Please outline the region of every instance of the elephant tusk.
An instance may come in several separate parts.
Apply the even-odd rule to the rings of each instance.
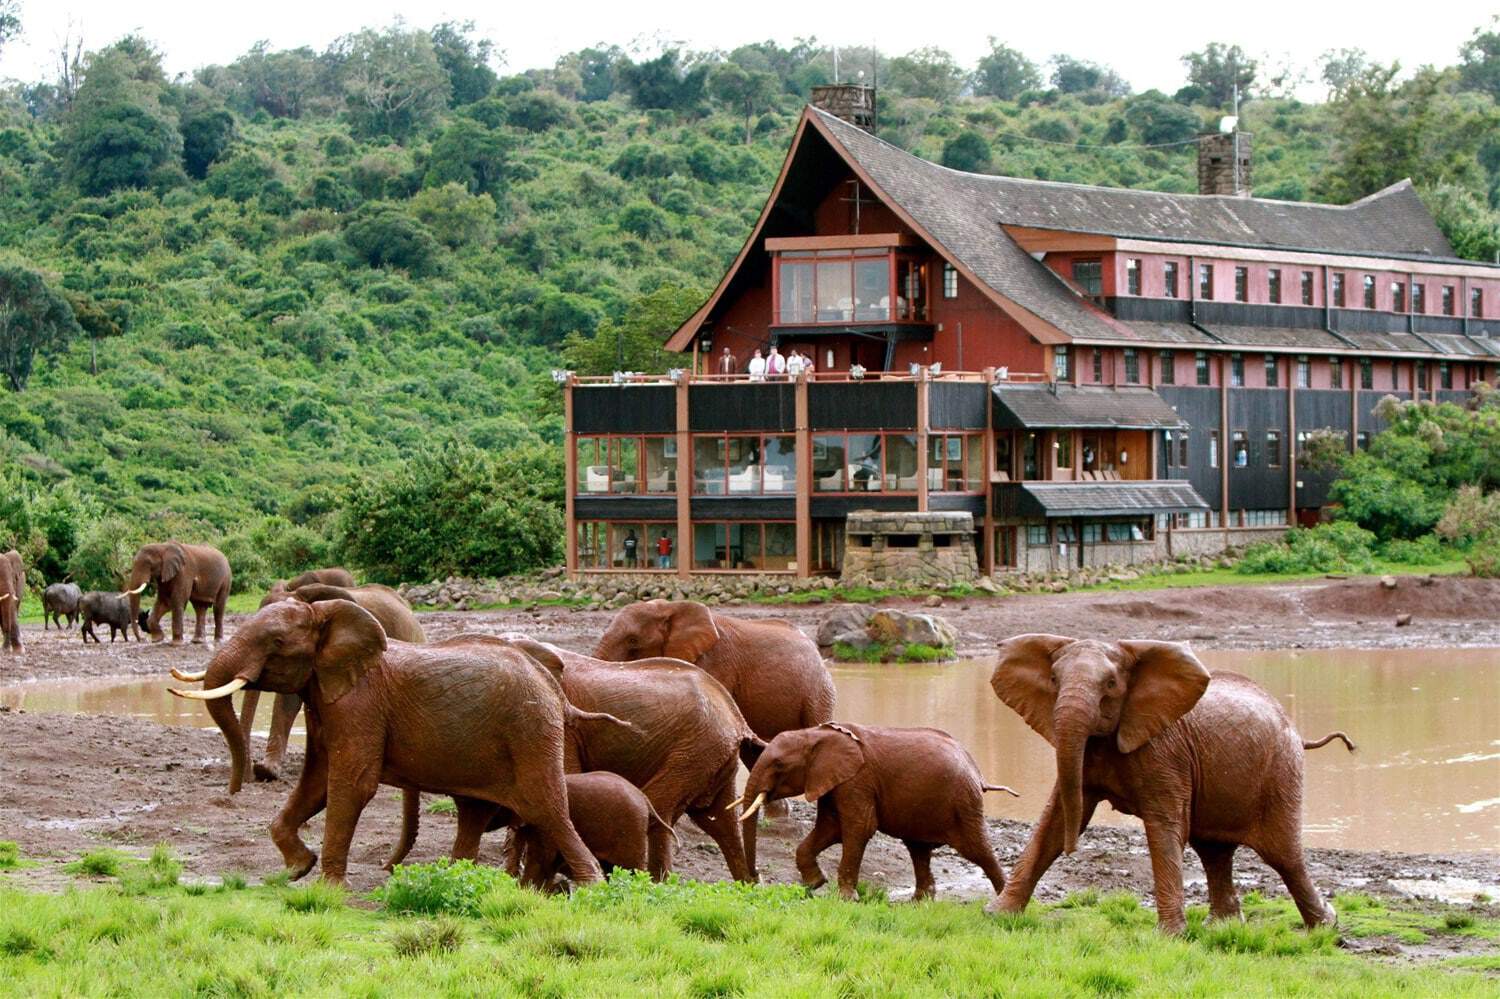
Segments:
[[[723,811],[732,811],[744,802],[744,798],[742,794],[727,805],[726,805]]]
[[[122,595],[140,595],[149,584],[149,582],[144,582],[134,589],[124,590]]]
[[[13,594],[7,593],[0,595],[0,604],[2,604],[8,600],[13,599]]]
[[[752,803],[746,811],[740,815],[740,821],[743,821],[756,813],[760,808],[766,796],[765,792],[761,792],[756,797]]]
[[[173,695],[187,699],[210,700],[229,696],[246,686],[250,682],[244,678],[238,677],[219,687],[200,691],[168,688]]]
[[[200,682],[206,677],[206,670],[202,670],[190,673],[182,671],[174,667],[170,671],[172,676],[179,681],[192,683],[196,682]]]

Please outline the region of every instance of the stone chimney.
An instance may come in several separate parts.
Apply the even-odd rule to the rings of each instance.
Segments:
[[[873,134],[876,129],[876,91],[874,87],[856,84],[831,84],[811,87],[811,101],[812,105]]]
[[[1200,194],[1249,197],[1251,189],[1251,164],[1252,134],[1235,131],[1228,133],[1217,132],[1200,134],[1198,144],[1198,190]]]

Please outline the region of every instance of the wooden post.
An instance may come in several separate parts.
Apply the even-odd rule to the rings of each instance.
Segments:
[[[1220,468],[1221,490],[1221,527],[1227,532],[1229,525],[1230,495],[1229,484],[1230,451],[1229,404],[1229,371],[1230,355],[1222,351],[1219,355],[1219,370],[1221,395],[1220,434],[1218,453]]]
[[[930,410],[930,369],[924,366],[919,369],[916,385],[916,419],[917,465],[917,510],[924,513],[929,510],[928,453]]]
[[[677,462],[676,470],[677,577],[686,578],[690,575],[694,551],[691,514],[692,490],[691,450],[692,440],[689,428],[689,406],[691,375],[685,372],[678,382],[675,393]]]
[[[795,541],[798,578],[808,578],[811,574],[812,549],[811,496],[813,483],[812,456],[809,410],[809,380],[805,371],[797,377],[794,388],[794,419],[796,478],[795,507]]]
[[[993,574],[995,567],[994,553],[995,541],[995,530],[993,502],[994,486],[992,479],[996,460],[996,444],[993,426],[993,393],[995,368],[985,368],[983,374],[986,400],[983,438],[984,446],[984,472],[982,478],[984,493],[984,509],[982,523],[982,542],[984,550],[981,560],[981,565],[986,576]]]
[[[1294,527],[1297,523],[1297,485],[1298,463],[1296,445],[1297,428],[1295,395],[1297,387],[1295,368],[1289,372],[1287,394],[1287,433],[1286,440],[1287,454],[1286,465],[1288,472],[1288,527]],[[1296,364],[1295,357],[1291,363]]]
[[[575,518],[575,497],[577,490],[577,442],[573,424],[574,400],[573,394],[574,378],[570,373],[563,387],[564,397],[565,440],[565,565],[568,578],[576,578],[578,571],[577,537]]]
[[[1357,441],[1359,424],[1358,381],[1358,371],[1352,369],[1349,371],[1350,403],[1351,415],[1349,445],[1351,454],[1358,449]],[[1432,376],[1436,376],[1435,370]],[[1342,365],[1342,358],[1339,363]]]

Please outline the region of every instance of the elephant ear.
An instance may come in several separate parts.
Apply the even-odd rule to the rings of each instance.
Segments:
[[[1124,641],[1119,644],[1128,661],[1133,661],[1117,734],[1118,749],[1123,753],[1133,752],[1189,711],[1199,700],[1209,684],[1209,672],[1185,644],[1153,641]]]
[[[1055,743],[1053,723],[1057,692],[1052,673],[1054,656],[1060,650],[1076,640],[1052,634],[1034,633],[1015,636],[1000,644],[997,666],[992,675],[991,686],[998,698],[1019,714],[1033,729],[1050,743]]]
[[[315,667],[321,691],[329,702],[337,701],[352,689],[372,663],[387,647],[386,635],[378,621],[367,611],[350,601],[336,600],[313,603],[314,620],[321,626],[322,636],[316,654]]]
[[[678,601],[668,605],[665,638],[662,655],[694,663],[716,644],[720,636],[712,614],[706,606],[693,601]]]
[[[342,587],[315,582],[311,582],[291,590],[291,596],[306,603],[311,603],[334,600],[355,601],[354,595],[347,589]]]
[[[842,726],[828,723],[819,727],[812,743],[805,769],[804,796],[807,801],[814,802],[854,776],[866,764],[862,743],[853,732]]]
[[[180,543],[170,542],[163,546],[159,577],[161,582],[170,582],[182,569],[186,559],[186,551]]]

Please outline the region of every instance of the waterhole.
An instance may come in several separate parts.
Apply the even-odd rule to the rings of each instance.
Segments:
[[[1304,837],[1311,846],[1420,852],[1500,851],[1500,649],[1427,649],[1423,650],[1207,651],[1199,653],[1210,669],[1230,669],[1254,678],[1281,701],[1306,739],[1316,739],[1337,728],[1348,732],[1361,749],[1351,756],[1337,743],[1308,753],[1304,799]],[[991,815],[1034,821],[1048,797],[1055,771],[1051,748],[995,697],[988,685],[993,661],[973,660],[938,666],[833,666],[840,719],[863,723],[938,727],[952,733],[972,751],[987,779],[1014,787],[1022,798],[988,793],[985,804]],[[0,704],[31,711],[127,715],[167,724],[214,727],[202,704],[172,697],[161,680],[132,679],[42,682],[0,688]],[[1138,821],[1100,805],[1094,822],[1127,825]],[[263,735],[270,721],[272,696],[262,696],[255,729]],[[301,743],[300,717],[293,742]]]

